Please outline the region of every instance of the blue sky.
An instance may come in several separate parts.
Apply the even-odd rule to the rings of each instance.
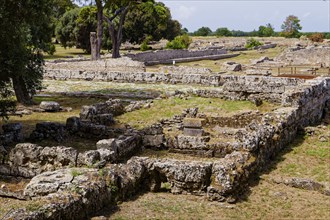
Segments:
[[[330,32],[330,0],[278,0],[274,1],[268,0],[257,0],[253,1],[249,0],[213,0],[209,1],[195,0],[194,1],[188,0],[174,0],[160,1],[162,2],[171,10],[172,17],[177,20],[191,32],[192,32],[203,26],[206,26],[214,30],[219,27],[227,27],[231,30],[251,31],[255,29],[257,30],[260,25],[264,25],[268,23],[272,24],[276,31],[281,31],[281,25],[288,15],[294,15],[298,17],[304,32],[311,32],[315,31],[322,32]]]

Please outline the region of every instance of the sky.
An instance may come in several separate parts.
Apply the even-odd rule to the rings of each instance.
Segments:
[[[220,27],[226,27],[230,30],[237,30],[248,31],[257,30],[260,25],[272,24],[276,31],[280,31],[285,18],[290,15],[295,15],[300,19],[300,23],[302,27],[302,32],[330,32],[330,0],[253,0],[211,0],[207,1],[199,0],[168,0],[160,1],[170,8],[173,19],[177,20],[187,29],[192,32],[203,26],[209,27],[213,31]]]

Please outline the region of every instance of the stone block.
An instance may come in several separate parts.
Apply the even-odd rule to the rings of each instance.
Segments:
[[[164,146],[166,142],[165,138],[163,134],[159,134],[161,135],[145,135],[142,137],[143,145],[143,146],[148,147],[154,147],[158,149],[162,148]]]
[[[42,109],[48,112],[56,112],[60,110],[60,106],[59,103],[52,101],[42,101],[39,106]]]
[[[105,139],[101,140],[96,143],[97,149],[106,149],[113,150],[113,148],[116,144],[116,139],[112,138],[113,139]]]
[[[183,122],[183,126],[189,128],[201,128],[206,124],[206,120],[205,119],[197,118],[184,118]]]
[[[207,142],[211,141],[209,136],[195,137],[191,136],[179,135],[177,138],[177,146],[176,146],[173,148],[180,149],[199,150],[203,150],[207,148]]]
[[[80,153],[78,156],[78,162],[77,160],[78,166],[82,166],[86,165],[87,166],[91,166],[100,161],[100,153],[98,151],[94,150],[90,150],[83,153]]]
[[[2,125],[2,128],[5,133],[8,132],[20,132],[20,131],[22,128],[22,123],[10,123]]]
[[[69,117],[68,119],[67,117],[66,124],[66,128],[70,133],[74,133],[78,131],[79,131],[80,127],[80,119],[77,117]]]
[[[203,129],[197,128],[189,128],[185,127],[183,133],[185,134],[183,135],[191,136],[200,137],[205,135],[205,133]]]

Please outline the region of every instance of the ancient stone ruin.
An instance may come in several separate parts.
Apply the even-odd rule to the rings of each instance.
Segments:
[[[89,106],[83,106],[79,118],[68,118],[66,125],[39,123],[31,135],[35,138],[63,138],[67,135],[99,135],[95,150],[79,152],[73,148],[64,146],[50,147],[42,147],[35,144],[19,144],[9,151],[2,162],[0,171],[2,175],[13,175],[32,179],[21,193],[12,196],[25,199],[40,199],[45,198],[55,201],[45,205],[37,212],[28,212],[22,209],[17,210],[8,216],[17,219],[81,219],[99,210],[105,204],[124,199],[141,190],[159,191],[162,182],[168,182],[171,187],[171,192],[176,194],[187,193],[206,196],[209,200],[233,202],[238,194],[243,189],[250,176],[262,167],[278,152],[294,139],[298,129],[319,122],[328,108],[330,96],[330,78],[317,78],[309,81],[295,79],[247,76],[225,76],[213,85],[222,87],[221,98],[247,100],[267,100],[280,105],[274,111],[266,113],[254,112],[241,112],[227,117],[200,112],[197,108],[188,109],[181,114],[142,130],[124,129],[115,131],[107,126],[114,124],[113,115],[124,114],[125,108],[119,100],[114,100]],[[194,155],[196,160],[161,159],[133,156],[145,149],[167,149],[172,153]],[[11,134],[13,139],[18,137],[19,125],[12,125],[13,129],[5,127],[3,136]],[[176,135],[168,135],[167,128],[177,129]],[[212,158],[209,162],[198,161],[198,157]]]
[[[194,105],[169,119],[163,119],[154,124],[138,129],[125,125],[119,125],[116,121],[116,116],[152,106],[152,100],[136,101],[124,101],[116,99],[81,107],[79,117],[68,117],[65,124],[50,122],[38,122],[28,138],[32,142],[39,140],[52,140],[58,142],[58,146],[49,146],[45,147],[32,143],[21,143],[21,123],[3,125],[3,132],[0,136],[0,175],[27,178],[24,188],[19,191],[0,189],[0,195],[25,200],[36,200],[45,201],[38,210],[17,209],[7,214],[6,219],[85,219],[103,208],[128,199],[138,193],[151,191],[155,192],[160,191],[163,183],[168,183],[172,194],[191,194],[205,197],[211,201],[234,203],[250,179],[267,164],[296,137],[297,132],[307,126],[317,124],[322,120],[329,124],[330,102],[330,77],[317,77],[311,80],[265,76],[215,74],[207,69],[194,69],[175,67],[164,67],[158,72],[146,72],[142,64],[125,58],[119,66],[112,68],[108,61],[100,61],[99,69],[94,69],[90,61],[79,61],[84,68],[76,70],[75,63],[53,63],[48,65],[45,71],[45,78],[65,80],[94,80],[120,82],[196,85],[195,90],[176,91],[171,95],[185,98],[193,96],[231,100],[251,101],[257,107],[266,101],[276,106],[268,112],[250,111],[236,112],[230,115],[223,115],[200,110]],[[65,139],[75,137],[96,140],[95,145],[84,151],[79,151],[73,147],[65,146]],[[169,157],[138,156],[146,150],[153,152],[164,150],[173,156]],[[40,108],[46,111],[59,111],[61,106],[52,103],[42,103]],[[222,67],[231,71],[241,71],[241,65],[227,61]],[[321,187],[306,181],[294,180],[282,180],[291,185],[311,184],[318,191]],[[134,56],[149,61],[157,53],[161,57],[163,52],[159,51],[152,54],[144,53]],[[167,53],[162,60],[169,60],[180,53],[189,53],[181,51],[171,55]],[[7,147],[9,143],[20,143],[11,148]],[[254,63],[268,61],[264,58]],[[178,156],[189,156],[189,160]],[[201,52],[195,56],[205,56]]]

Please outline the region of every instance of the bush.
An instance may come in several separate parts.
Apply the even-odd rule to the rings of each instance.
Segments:
[[[254,47],[261,46],[262,44],[262,43],[253,38],[249,38],[251,39],[248,39],[245,45],[245,48],[249,49],[253,49]]]
[[[315,33],[308,36],[309,41],[310,40],[313,42],[323,42],[324,36],[322,33]]]
[[[170,49],[187,49],[192,41],[190,37],[187,35],[180,35],[182,36],[178,36],[174,38],[175,39],[167,43],[165,48]]]
[[[141,43],[143,44],[140,45],[140,49],[141,51],[145,51],[149,49],[149,46],[148,45],[145,41]]]
[[[148,44],[152,39],[152,37],[151,36],[147,36],[143,41],[140,46],[140,50],[142,51],[146,51],[147,50],[152,49],[152,48],[148,46]]]

